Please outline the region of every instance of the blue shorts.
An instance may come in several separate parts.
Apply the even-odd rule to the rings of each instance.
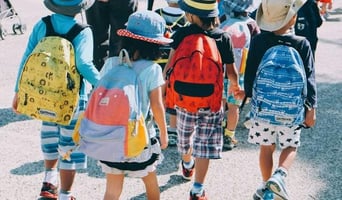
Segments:
[[[177,127],[178,141],[177,145],[178,147],[178,151],[182,154],[187,154],[192,146],[193,150],[192,155],[197,158],[216,159],[221,158],[222,147],[223,143],[223,130],[221,125],[223,118],[223,111],[221,110],[215,113],[208,111],[194,113],[190,113],[180,108],[176,108],[177,114]]]
[[[70,157],[70,160],[63,160],[59,152],[66,152],[75,146],[75,145],[72,139],[72,135],[80,112],[85,109],[86,102],[81,100],[77,109],[70,124],[70,125],[65,126],[54,123],[48,122],[43,121],[41,131],[41,147],[43,154],[44,160],[52,160],[59,159],[59,169],[75,170],[76,169],[83,169],[87,167],[86,162],[87,164],[86,156],[82,153],[77,151],[73,151]]]
[[[235,99],[233,94],[228,94],[229,87],[230,83],[230,80],[225,78],[224,80],[224,84],[223,97],[224,98],[226,99],[227,103],[236,105],[240,106],[242,102],[242,100],[239,100]],[[239,82],[240,88],[243,88],[244,86],[244,75],[241,75],[240,73],[239,78]]]
[[[297,127],[295,126],[293,127],[277,126],[251,120],[251,124],[249,128],[248,142],[253,144],[264,145],[269,145],[276,144],[278,138],[278,142],[281,149],[284,149],[288,147],[299,147],[300,145],[300,136],[301,130]]]

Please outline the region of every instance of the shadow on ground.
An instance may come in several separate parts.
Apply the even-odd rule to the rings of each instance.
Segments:
[[[338,199],[341,195],[340,187],[342,183],[342,152],[340,145],[342,138],[341,130],[342,126],[342,106],[341,101],[342,87],[342,83],[331,84],[323,83],[318,83],[318,96],[317,123],[315,127],[307,130],[303,130],[302,135],[302,145],[299,149],[296,162],[304,162],[309,164],[319,172],[318,177],[323,182],[326,187],[322,188],[318,193],[311,197],[311,199]],[[158,169],[158,175],[165,175],[173,173],[179,170],[178,169],[180,158],[176,147],[171,147],[164,151],[165,159],[163,163]],[[11,173],[17,175],[33,175],[43,172],[43,160],[36,162],[26,163],[16,168],[11,170]],[[237,131],[237,139],[240,141],[237,148],[250,149],[255,149],[255,146],[248,144],[245,137],[247,132],[242,123],[250,105],[246,105],[241,115]],[[88,158],[88,170],[81,170],[80,173],[88,173],[89,177],[102,178],[106,178],[95,160]],[[170,175],[169,181],[164,185],[159,186],[162,192],[174,186],[186,183],[180,175]],[[133,200],[145,199],[144,193],[132,198]],[[26,118],[6,120],[6,124],[14,121],[27,120]],[[2,109],[0,112],[9,112],[9,109]]]
[[[341,146],[342,136],[341,132],[342,124],[342,105],[341,101],[342,87],[342,83],[331,84],[325,83],[318,83],[318,99],[317,122],[314,128],[302,130],[301,139],[301,146],[298,150],[298,154],[295,162],[303,162],[307,163],[319,171],[319,175],[315,174],[312,176],[317,176],[324,183],[325,187],[315,195],[310,197],[310,199],[342,199],[342,196],[340,188],[342,183],[342,153]],[[249,133],[243,126],[242,122],[248,110],[249,106],[248,104],[244,109],[240,117],[240,122],[238,126],[238,131],[237,138],[240,142],[238,148],[254,148],[254,146],[247,144],[245,136]]]
[[[6,126],[8,124],[13,122],[29,120],[33,119],[23,115],[19,115],[13,112],[12,109],[13,108],[2,108],[4,109],[0,109],[0,117],[1,115],[0,122],[0,127]]]

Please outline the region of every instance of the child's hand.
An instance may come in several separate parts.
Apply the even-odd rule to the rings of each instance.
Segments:
[[[239,100],[243,100],[245,96],[245,94],[244,90],[240,90],[234,93],[234,98]]]
[[[12,101],[12,108],[13,112],[17,113],[15,114],[21,114],[17,111],[18,101],[18,95],[16,92],[15,94]]]
[[[245,94],[244,90],[241,90],[240,86],[238,85],[230,85],[229,90],[229,94],[233,94],[235,99],[240,100],[242,100],[244,98]]]
[[[168,134],[166,131],[165,134],[162,134],[161,132],[160,137],[160,143],[161,149],[166,149],[168,146]]]
[[[315,108],[309,109],[311,110],[307,109],[306,111],[304,124],[308,127],[313,127],[315,125],[316,119],[316,109]]]
[[[230,84],[229,87],[228,94],[235,94],[236,92],[240,91],[240,86],[237,84]]]

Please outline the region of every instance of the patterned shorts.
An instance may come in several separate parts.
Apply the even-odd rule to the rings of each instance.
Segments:
[[[85,109],[86,101],[81,100],[77,109],[70,124],[71,125],[63,126],[55,123],[47,122],[42,121],[41,136],[41,147],[43,154],[45,160],[50,160],[59,159],[59,168],[62,169],[72,170],[79,169],[83,169],[87,167],[86,162],[87,162],[86,157],[84,154],[78,151],[73,151],[70,157],[70,160],[65,160],[61,159],[60,152],[66,152],[75,146],[75,145],[72,139],[72,135],[80,112]]]
[[[177,112],[177,123],[178,145],[178,151],[183,154],[187,154],[192,146],[193,150],[192,155],[199,158],[216,159],[221,158],[223,139],[222,127],[221,125],[223,117],[223,111],[221,110],[215,113],[209,112],[203,111],[205,112],[191,113],[187,112],[179,108],[176,108]]]
[[[248,142],[253,144],[264,145],[269,145],[276,144],[278,138],[278,142],[281,149],[284,149],[288,147],[299,147],[300,145],[300,136],[301,130],[296,127],[288,127],[271,125],[269,124],[255,121],[251,121],[251,126],[249,130]]]

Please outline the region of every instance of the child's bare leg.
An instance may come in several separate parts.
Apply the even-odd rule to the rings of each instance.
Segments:
[[[209,159],[201,158],[196,158],[195,161],[196,165],[195,163],[195,182],[203,184],[209,167]]]
[[[293,163],[295,159],[297,152],[297,148],[293,147],[289,147],[283,150],[282,151],[279,158],[279,167],[282,167],[288,170]]]
[[[145,185],[146,192],[147,198],[149,200],[159,200],[160,198],[160,191],[157,178],[156,172],[151,172],[146,176],[142,178],[142,179]]]
[[[276,145],[261,145],[260,148],[259,161],[259,165],[263,181],[265,182],[271,177],[273,168],[273,154],[275,150]]]
[[[321,14],[325,14],[327,10],[327,3],[322,3],[321,6]]]
[[[104,200],[119,200],[121,193],[123,188],[124,176],[123,174],[118,175],[114,174],[106,174],[106,189],[104,197]]]

